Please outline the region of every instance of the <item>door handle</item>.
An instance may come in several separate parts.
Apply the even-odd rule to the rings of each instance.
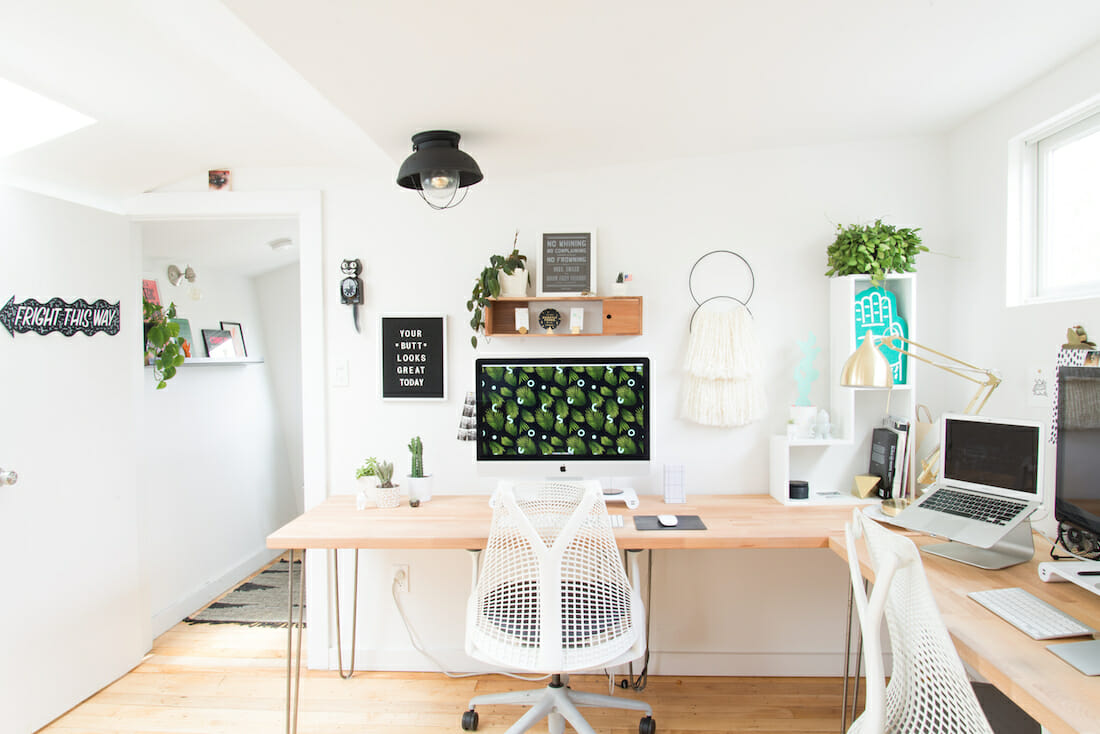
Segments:
[[[0,485],[14,485],[18,480],[18,475],[16,472],[0,468]]]

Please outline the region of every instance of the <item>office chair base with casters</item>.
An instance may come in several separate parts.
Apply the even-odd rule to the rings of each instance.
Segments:
[[[520,734],[529,730],[544,718],[549,717],[549,731],[553,734],[561,734],[567,721],[578,734],[596,734],[596,730],[588,724],[578,710],[578,706],[614,708],[640,711],[646,713],[639,723],[639,734],[655,734],[656,730],[650,706],[646,703],[607,695],[574,691],[563,682],[560,675],[554,675],[546,688],[478,696],[471,699],[469,710],[464,713],[462,719],[462,728],[467,731],[475,731],[478,725],[476,706],[484,704],[502,704],[527,705],[532,707],[507,730],[506,734]]]

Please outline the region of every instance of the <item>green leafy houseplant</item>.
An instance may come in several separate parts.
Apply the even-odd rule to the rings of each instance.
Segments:
[[[471,343],[473,347],[477,348],[477,335],[481,332],[484,322],[484,308],[489,302],[489,298],[499,296],[501,291],[498,274],[502,271],[510,276],[518,269],[526,270],[526,256],[519,253],[518,249],[514,249],[508,256],[494,255],[490,256],[490,264],[482,270],[475,282],[470,300],[466,303],[467,310],[472,313],[470,325],[475,334],[471,337]]]
[[[145,330],[145,362],[153,366],[153,375],[159,389],[165,388],[168,380],[174,377],[178,367],[184,364],[183,340],[179,337],[180,325],[171,321],[176,317],[176,305],[171,302],[166,312],[159,304],[154,304],[143,297],[143,318]]]
[[[378,465],[378,460],[374,457],[368,457],[356,471],[355,475],[357,479],[370,476],[376,476]]]
[[[827,276],[842,276],[856,274],[869,274],[874,285],[879,285],[887,273],[896,272],[902,273],[915,271],[914,260],[918,253],[928,251],[918,234],[921,229],[901,228],[885,224],[879,219],[870,225],[859,225],[837,226],[837,237],[827,250],[828,264]]]

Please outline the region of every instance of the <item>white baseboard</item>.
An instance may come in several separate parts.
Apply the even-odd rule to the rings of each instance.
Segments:
[[[653,675],[680,676],[714,676],[841,677],[843,670],[843,658],[841,653],[806,653],[788,652],[766,653],[739,653],[733,652],[699,653],[651,652],[649,673]],[[390,650],[386,651],[358,650],[356,654],[356,670],[440,672],[436,665],[415,650]],[[433,655],[448,667],[449,672],[493,672],[495,668],[471,659],[460,649],[432,650]],[[329,652],[328,669],[337,669],[337,651],[333,647]],[[350,663],[350,654],[345,650],[344,659],[345,670]],[[890,661],[887,655],[883,662],[889,670]],[[636,662],[634,667],[636,674],[640,668]]]
[[[213,600],[250,574],[280,555],[282,551],[268,549],[264,548],[245,559],[218,577],[210,580],[201,586],[188,592],[177,601],[152,615],[151,626],[154,639],[165,632],[184,619]]]

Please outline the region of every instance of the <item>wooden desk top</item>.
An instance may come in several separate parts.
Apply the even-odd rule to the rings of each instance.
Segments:
[[[1036,535],[1036,553],[1032,561],[999,571],[988,571],[925,553],[921,554],[926,574],[940,610],[961,658],[981,675],[1007,695],[1053,734],[1100,734],[1100,677],[1085,676],[1047,649],[1046,645],[1085,639],[1035,641],[966,596],[969,592],[993,588],[1020,587],[1094,628],[1100,630],[1100,597],[1069,583],[1044,583],[1038,579],[1037,564],[1049,559],[1050,543]],[[847,558],[843,534],[830,539],[830,547],[843,558]],[[912,539],[919,545],[943,541],[919,534]],[[870,576],[869,570],[864,563],[864,574]]]
[[[688,504],[666,505],[659,497],[642,496],[640,508],[629,510],[622,503],[609,503],[610,514],[625,514],[624,527],[614,529],[619,546],[625,549],[779,548],[827,548],[830,536],[842,531],[845,520],[851,516],[851,506],[785,507],[767,495],[715,495],[692,497]],[[353,495],[332,496],[267,537],[267,547],[276,549],[389,548],[412,549],[484,549],[491,519],[487,495],[440,495],[414,509],[406,503],[397,508],[356,510]],[[662,530],[640,532],[634,528],[630,515],[698,514],[709,529],[705,531]]]

